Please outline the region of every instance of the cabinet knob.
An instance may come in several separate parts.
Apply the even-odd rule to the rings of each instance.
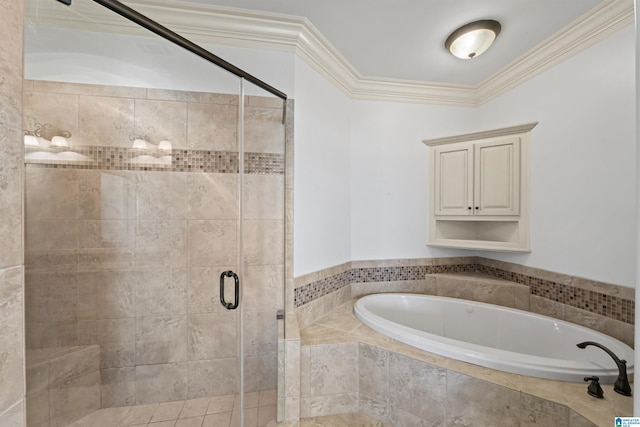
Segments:
[[[477,206],[474,208],[477,210],[479,210],[479,207]]]
[[[468,210],[471,210],[473,208],[470,206],[469,205]]]

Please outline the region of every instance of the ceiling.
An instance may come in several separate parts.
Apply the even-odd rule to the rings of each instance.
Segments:
[[[350,96],[354,98],[471,106],[481,105],[608,36],[633,22],[634,0],[275,0],[120,0],[126,4],[196,43],[207,45],[224,44],[250,48],[292,51]],[[125,24],[110,11],[91,2],[74,1],[72,9],[52,0],[29,0],[24,15],[46,24],[95,31],[136,34],[144,30],[132,23]],[[484,54],[471,60],[458,59],[444,49],[444,40],[457,27],[478,19],[495,19],[501,22],[502,30],[494,45]]]
[[[330,0],[314,1],[292,0],[189,0],[194,3],[256,10],[307,18],[362,76],[370,78],[395,79],[433,83],[477,86],[533,48],[602,3],[604,0]],[[479,19],[496,19],[502,23],[502,31],[492,48],[483,55],[472,60],[461,60],[450,55],[444,48],[445,38],[460,25]]]

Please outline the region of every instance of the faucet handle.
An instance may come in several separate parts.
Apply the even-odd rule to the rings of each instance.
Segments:
[[[594,397],[602,399],[604,395],[603,391],[599,383],[599,377],[595,376],[590,376],[592,377],[584,377],[584,381],[591,381],[591,382],[588,387],[588,394]]]

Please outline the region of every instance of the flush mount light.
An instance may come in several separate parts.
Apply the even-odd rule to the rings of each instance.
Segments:
[[[501,30],[501,24],[495,20],[481,20],[469,23],[453,31],[445,41],[445,48],[455,56],[462,59],[471,59],[480,55],[486,51],[492,44]]]

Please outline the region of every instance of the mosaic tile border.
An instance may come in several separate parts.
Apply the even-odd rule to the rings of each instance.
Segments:
[[[623,322],[633,325],[635,321],[635,301],[580,288],[573,286],[508,271],[475,263],[471,264],[383,267],[354,268],[333,276],[304,285],[294,289],[294,301],[295,307],[299,307],[325,295],[340,289],[352,283],[383,282],[395,281],[422,280],[428,274],[477,272],[482,273],[528,286],[531,294]]]
[[[316,281],[310,283],[294,289],[294,306],[298,307],[308,303],[316,299],[347,286],[351,283],[351,270],[347,270],[347,271]]]
[[[528,286],[531,294],[537,296],[567,305],[610,318],[633,325],[635,321],[635,301],[630,300],[548,280],[478,264],[477,271],[493,276]]]
[[[50,168],[74,169],[109,170],[184,172],[223,173],[238,173],[239,161],[237,152],[175,149],[170,152],[164,152],[159,150],[149,151],[122,147],[84,146],[65,149],[35,148],[25,147],[25,163],[30,166]],[[246,174],[266,174],[283,175],[285,171],[285,155],[276,153],[262,153],[246,152],[244,168]]]
[[[423,280],[427,274],[435,274],[471,272],[477,271],[476,264],[453,264],[451,265],[433,265],[359,268],[353,268],[337,275],[309,283],[294,290],[294,305],[298,307],[337,290],[352,283],[380,282],[414,280]]]

